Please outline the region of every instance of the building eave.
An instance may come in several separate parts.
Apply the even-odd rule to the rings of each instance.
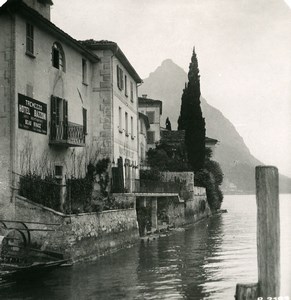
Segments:
[[[160,115],[162,115],[162,102],[161,100],[149,99],[151,98],[138,97],[138,106],[141,107],[148,107],[159,106],[160,108]]]
[[[55,25],[50,21],[44,17],[39,13],[30,7],[20,0],[8,0],[4,5],[0,7],[0,15],[6,12],[12,14],[18,14],[28,20],[42,28],[44,30],[53,34],[56,38],[65,43],[66,43],[81,54],[92,62],[96,62],[100,61],[99,57],[90,51],[80,43]]]
[[[88,40],[82,41],[78,41],[86,47],[91,50],[111,50],[112,52],[118,59],[126,69],[128,72],[136,82],[137,83],[141,83],[143,82],[139,75],[138,74],[125,55],[119,47],[117,43],[110,41],[96,41],[92,39]]]

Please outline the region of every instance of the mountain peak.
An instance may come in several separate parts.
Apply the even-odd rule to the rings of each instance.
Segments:
[[[173,61],[172,59],[168,58],[169,59],[165,59],[161,64],[161,66],[176,65]]]

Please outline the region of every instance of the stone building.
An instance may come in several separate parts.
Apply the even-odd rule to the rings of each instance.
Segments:
[[[138,98],[139,111],[147,116],[149,120],[150,125],[150,129],[147,132],[147,151],[151,148],[155,148],[155,143],[159,141],[160,139],[160,129],[161,131],[160,123],[162,112],[162,101],[148,98],[147,95],[141,95],[143,96]]]
[[[53,3],[49,0],[8,0],[0,9],[0,139],[0,218],[14,217],[14,198],[17,193],[19,177],[28,173],[54,174],[62,185],[66,178],[85,176],[87,163],[101,157],[109,157],[111,166],[122,156],[125,176],[128,180],[126,185],[130,185],[130,178],[138,177],[138,115],[137,86],[141,79],[118,46],[112,42],[78,42],[50,21],[50,8]]]
[[[125,170],[124,179],[125,177],[125,187],[128,192],[132,191],[132,185],[135,179],[138,178],[138,155],[139,147],[138,140],[139,136],[138,129],[138,103],[137,90],[138,86],[142,81],[124,54],[115,42],[108,41],[101,41],[89,40],[80,42],[100,58],[99,69],[93,90],[93,98],[101,101],[99,110],[95,110],[95,116],[100,120],[99,127],[101,127],[100,136],[107,141],[102,148],[105,154],[109,155],[116,165],[118,159],[122,158]]]

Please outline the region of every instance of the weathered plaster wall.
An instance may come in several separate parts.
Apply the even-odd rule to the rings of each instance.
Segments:
[[[16,119],[16,139],[17,143],[15,147],[17,161],[14,171],[22,173],[21,167],[24,163],[22,158],[31,156],[32,168],[37,168],[40,161],[42,164],[47,158],[53,165],[63,165],[64,171],[68,176],[72,175],[79,176],[84,174],[72,174],[72,173],[85,173],[84,158],[88,153],[92,153],[92,148],[97,148],[97,145],[93,144],[93,135],[94,127],[90,126],[91,118],[90,110],[92,105],[99,105],[98,99],[91,101],[91,93],[92,65],[87,58],[67,44],[66,40],[60,39],[48,31],[41,28],[34,23],[33,20],[29,20],[34,26],[34,57],[26,55],[26,20],[19,16],[16,16],[16,27],[15,31],[16,39],[16,77],[14,101],[16,105],[13,113]],[[49,141],[51,113],[51,95],[68,100],[68,121],[81,125],[83,125],[83,119],[82,108],[87,109],[88,121],[88,133],[86,137],[86,148],[80,147],[78,148],[49,146]],[[48,129],[46,135],[22,129],[18,129],[18,93],[28,96],[43,103],[47,104],[47,123]],[[60,43],[63,49],[65,58],[65,72],[52,66],[52,47],[55,41]],[[84,84],[82,78],[82,59],[87,59],[87,73],[88,83]],[[74,157],[83,157],[81,172],[74,167]],[[24,155],[28,151],[30,155]]]
[[[35,204],[19,196],[16,202],[16,218],[21,220],[39,222],[61,224],[57,226],[47,226],[47,228],[56,228],[56,232],[33,232],[32,241],[42,246],[42,249],[64,253],[66,257],[69,257],[76,261],[84,259],[97,257],[111,251],[124,247],[133,243],[138,240],[139,236],[135,209],[130,209],[109,211],[105,211],[101,213],[90,213],[75,215],[65,215],[46,208],[40,205]],[[29,227],[34,228],[30,224]]]
[[[13,138],[10,134],[13,127],[11,127],[13,121],[10,113],[13,106],[11,95],[13,93],[14,69],[14,39],[12,34],[14,31],[14,20],[7,16],[1,14],[0,23],[1,32],[0,37],[0,219],[12,218],[14,214],[14,205],[12,201],[12,196],[11,192],[12,180],[9,170],[12,166],[11,163],[12,151],[11,147]]]

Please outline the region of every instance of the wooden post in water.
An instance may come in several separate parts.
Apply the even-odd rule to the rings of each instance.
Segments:
[[[257,248],[258,270],[258,284],[238,284],[236,288],[236,294],[235,298],[238,300],[256,300],[259,296],[263,299],[267,299],[267,297],[280,297],[280,228],[279,205],[279,195],[278,172],[278,168],[271,166],[258,166],[256,169],[256,190],[257,212]]]
[[[280,297],[280,228],[279,205],[279,195],[278,170],[276,167],[258,166],[256,169],[256,188],[257,210],[257,235],[258,279],[259,292],[258,296],[267,299],[267,297]]]

